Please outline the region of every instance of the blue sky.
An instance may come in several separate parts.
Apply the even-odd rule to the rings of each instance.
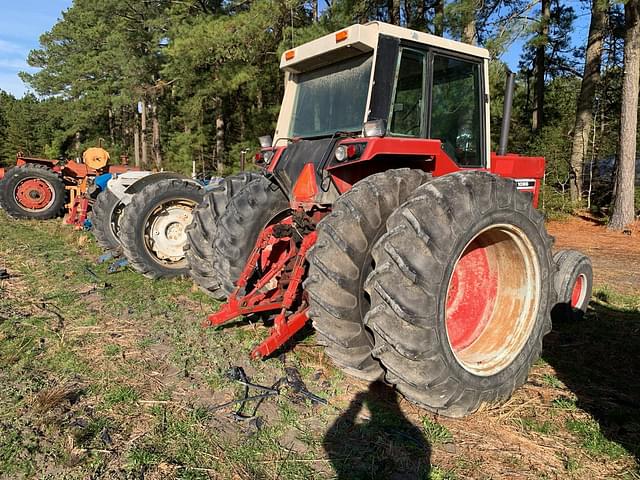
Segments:
[[[53,26],[61,15],[62,11],[71,6],[73,0],[0,0],[0,88],[20,98],[28,89],[18,77],[18,71],[32,71],[25,61],[29,51],[39,46],[39,36]],[[589,11],[585,11],[584,4],[578,0],[569,0],[568,2],[579,14],[574,26],[573,39],[574,44],[584,44],[588,31]],[[524,40],[516,40],[502,57],[512,70],[516,71]]]
[[[53,26],[61,15],[61,12],[71,6],[72,0],[0,0],[0,88],[19,97],[23,95],[27,89],[17,75],[18,71],[31,71],[26,62],[29,51],[39,46],[39,36]]]

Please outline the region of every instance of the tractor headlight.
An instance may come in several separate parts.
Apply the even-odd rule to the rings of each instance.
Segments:
[[[342,162],[348,158],[347,146],[345,145],[341,145],[339,146],[338,146],[335,152],[335,157],[338,162]]]
[[[270,163],[274,156],[274,152],[271,150],[263,152],[263,159],[264,163],[268,165]]]

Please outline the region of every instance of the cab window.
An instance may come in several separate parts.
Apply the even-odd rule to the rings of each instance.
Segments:
[[[435,54],[433,58],[430,127],[429,138],[442,140],[443,148],[459,165],[469,167],[482,166],[483,162],[481,128],[483,120],[481,113],[481,97],[480,72],[481,64]]]
[[[389,131],[391,135],[401,136],[420,137],[425,134],[424,122],[426,117],[424,108],[425,104],[424,98],[426,62],[424,53],[412,49],[402,48],[396,73],[393,101],[389,121]]]

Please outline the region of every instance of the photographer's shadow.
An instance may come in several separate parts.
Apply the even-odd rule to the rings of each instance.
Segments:
[[[323,441],[324,448],[335,470],[337,480],[379,479],[394,480],[427,479],[430,468],[431,448],[421,431],[407,419],[399,408],[398,395],[394,389],[380,382],[373,382],[368,390],[358,393],[347,409],[334,423],[327,432]]]

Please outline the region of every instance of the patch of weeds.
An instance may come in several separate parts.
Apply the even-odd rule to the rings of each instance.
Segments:
[[[447,443],[453,441],[453,437],[451,433],[445,426],[431,420],[427,417],[423,417],[422,423],[426,438],[433,445]]]
[[[152,466],[158,463],[160,459],[160,457],[154,449],[145,447],[134,447],[128,452],[127,459],[127,465],[129,469],[134,471],[143,472]]]
[[[548,362],[544,359],[541,357],[540,357],[534,362],[534,366],[536,367],[540,367],[548,365]]]
[[[618,458],[627,454],[626,449],[617,443],[607,439],[602,432],[598,423],[592,419],[584,420],[580,420],[571,418],[566,420],[566,426],[569,431],[575,434],[582,439],[582,446],[592,453],[605,456],[612,458]]]
[[[107,406],[112,406],[118,404],[128,404],[136,402],[139,398],[139,395],[137,391],[131,387],[127,386],[120,386],[111,390],[105,394],[104,399]]]
[[[627,294],[618,292],[606,284],[600,287],[595,289],[593,295],[598,300],[608,304],[618,310],[631,313],[640,312],[640,295],[634,294]]]
[[[120,345],[114,344],[110,344],[105,346],[104,351],[106,356],[113,357],[117,356],[122,352],[122,348]]]
[[[555,376],[550,374],[543,374],[541,379],[543,384],[550,387],[555,388],[563,388],[564,386],[560,380]]]
[[[568,456],[564,458],[563,457],[563,461],[564,467],[567,472],[574,473],[580,468],[580,464],[578,460],[572,457]]]
[[[551,402],[552,406],[557,409],[569,411],[577,411],[577,403],[576,399],[567,397],[558,397]]]
[[[156,342],[154,339],[150,338],[145,338],[140,340],[137,344],[138,347],[142,350],[144,350],[155,344]]]
[[[441,468],[436,466],[432,466],[428,476],[428,480],[455,480],[458,476],[451,470],[445,470]]]
[[[67,375],[72,374],[82,374],[87,372],[88,368],[86,363],[75,354],[72,350],[65,346],[62,346],[49,360],[49,367],[56,371]]]
[[[547,420],[541,422],[533,418],[520,418],[514,420],[514,423],[524,430],[527,431],[531,431],[543,434],[551,434],[557,430],[556,426],[551,422]]]
[[[283,399],[277,403],[279,403],[279,408],[281,416],[281,420],[284,425],[297,426],[299,423],[299,417],[298,413],[293,407],[290,402],[285,399]]]

